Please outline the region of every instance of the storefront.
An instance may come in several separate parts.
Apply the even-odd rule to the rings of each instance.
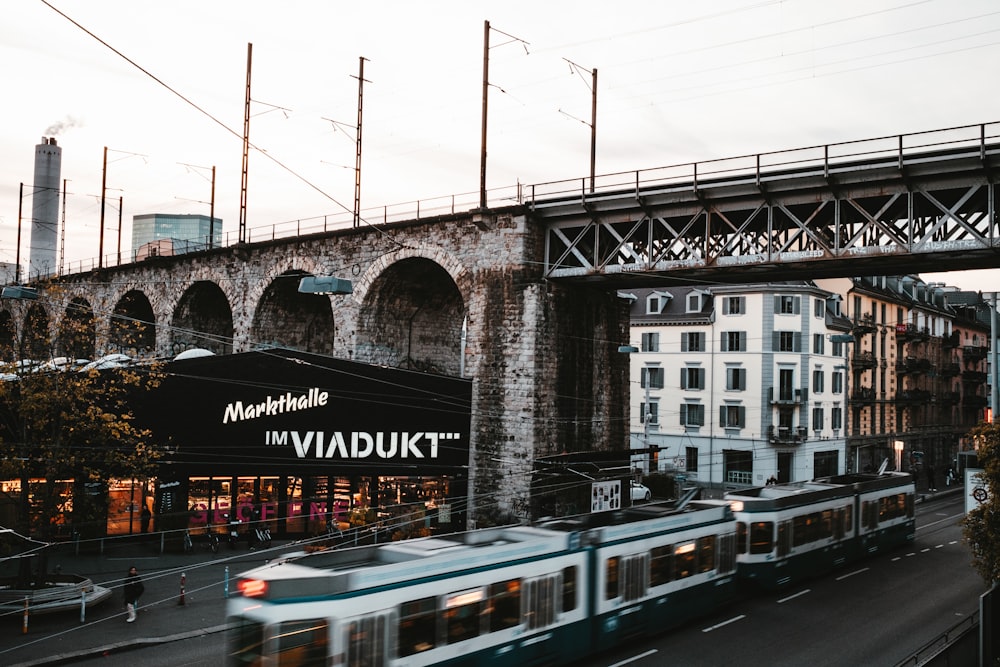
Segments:
[[[266,522],[275,536],[302,536],[325,531],[330,520],[341,528],[378,523],[407,535],[464,529],[470,433],[471,381],[363,364],[287,350],[271,350],[232,355],[204,357],[169,363],[166,378],[142,416],[167,443],[168,453],[154,489],[152,529],[224,530],[232,517],[239,521],[242,532],[254,521]]]

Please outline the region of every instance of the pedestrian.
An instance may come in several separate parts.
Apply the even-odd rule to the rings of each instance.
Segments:
[[[124,588],[124,599],[127,610],[127,622],[132,624],[136,619],[136,613],[139,599],[144,591],[144,585],[137,572],[137,568],[133,566],[129,569]]]
[[[928,489],[931,491],[936,491],[934,470],[933,466],[928,464],[926,468],[926,472],[928,483]]]
[[[142,533],[148,533],[152,516],[152,515],[144,500],[140,516],[141,530]]]
[[[766,481],[766,485],[776,485],[778,482],[777,478],[772,474]]]

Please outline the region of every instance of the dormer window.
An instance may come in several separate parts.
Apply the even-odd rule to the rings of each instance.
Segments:
[[[702,308],[702,294],[699,292],[692,292],[687,296],[686,311],[687,313],[701,312]]]
[[[669,292],[652,292],[647,298],[646,307],[646,314],[659,314],[663,312],[672,297],[672,296]]]

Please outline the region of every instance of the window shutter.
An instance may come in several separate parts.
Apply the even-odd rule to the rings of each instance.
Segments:
[[[724,331],[720,333],[720,350],[723,352],[729,351],[728,348],[728,333]]]
[[[793,298],[793,314],[800,314],[800,305],[801,297],[797,296]]]
[[[680,368],[680,385],[682,389],[687,389],[687,368]]]
[[[741,331],[739,334],[739,351],[747,351],[747,332]]]
[[[696,335],[697,344],[697,348],[699,351],[703,351],[705,346],[704,343],[706,335],[705,332],[697,332]]]
[[[719,419],[719,423],[720,427],[726,427],[726,406],[720,406]]]
[[[793,332],[793,352],[801,352],[801,332]]]
[[[685,332],[681,334],[681,351],[684,352],[688,351],[689,347],[688,343],[688,339],[689,333]]]
[[[780,296],[776,295],[775,294],[774,299],[773,311],[776,313],[781,313],[781,301]]]
[[[738,406],[738,422],[739,427],[744,428],[746,425],[746,410],[745,406]]]
[[[723,314],[729,314],[730,312],[730,307],[729,298],[723,298]]]
[[[687,425],[687,405],[682,403],[680,406],[680,425],[684,426]]]
[[[772,334],[772,351],[776,352],[780,350],[780,332],[774,331]]]

